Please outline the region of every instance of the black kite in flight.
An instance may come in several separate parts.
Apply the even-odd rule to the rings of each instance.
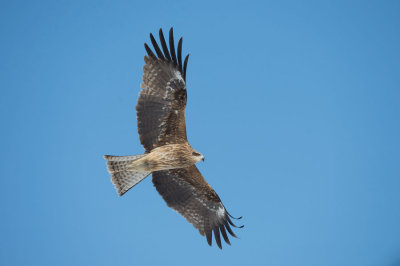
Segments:
[[[157,190],[169,206],[186,218],[204,236],[211,247],[213,231],[217,245],[221,248],[221,234],[226,243],[230,244],[227,232],[236,238],[230,226],[236,227],[231,220],[232,216],[228,213],[217,194],[202,176],[195,164],[200,161],[204,161],[203,155],[191,147],[187,139],[185,121],[185,110],[187,97],[186,88],[186,72],[189,55],[182,62],[182,37],[179,41],[176,54],[174,45],[173,30],[171,27],[169,34],[169,50],[161,29],[159,33],[161,49],[151,33],[150,37],[155,53],[144,43],[148,56],[143,57],[145,61],[142,87],[136,108],[137,112],[138,130],[141,143],[145,149],[145,154],[128,156],[105,156],[109,171],[112,175],[112,181],[120,196],[151,174],[153,183]]]

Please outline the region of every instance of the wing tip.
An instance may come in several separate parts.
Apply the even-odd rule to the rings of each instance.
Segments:
[[[187,62],[190,54],[186,55],[184,62],[182,60],[182,47],[183,37],[179,38],[177,49],[174,44],[173,29],[174,30],[172,26],[169,31],[169,49],[167,47],[162,28],[159,29],[159,35],[160,39],[161,49],[152,33],[150,33],[150,39],[154,49],[155,53],[154,53],[145,42],[145,48],[148,55],[154,59],[159,59],[173,64],[177,66],[183,77],[186,82],[186,76]]]
[[[224,218],[220,220],[220,222],[215,226],[208,229],[205,229],[203,234],[202,235],[202,231],[200,231],[201,235],[206,236],[207,242],[211,247],[212,245],[212,235],[214,235],[215,241],[218,247],[222,250],[222,246],[221,235],[226,244],[230,245],[231,246],[230,238],[229,240],[228,234],[235,238],[239,238],[233,231],[231,227],[231,226],[237,228],[244,228],[244,225],[238,226],[234,224],[230,218],[231,217],[233,217],[227,212],[225,208],[224,208],[226,212]],[[235,218],[234,216],[234,219],[241,219],[242,217]]]

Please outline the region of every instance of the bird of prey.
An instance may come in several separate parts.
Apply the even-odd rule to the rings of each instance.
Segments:
[[[121,196],[149,175],[152,174],[152,182],[169,207],[177,211],[198,229],[201,235],[206,236],[207,242],[211,247],[213,233],[217,244],[221,249],[221,235],[227,244],[231,245],[227,233],[236,237],[231,228],[236,227],[230,218],[239,219],[231,216],[225,208],[217,194],[202,176],[195,164],[200,161],[204,161],[204,155],[192,148],[187,139],[185,121],[185,110],[187,97],[186,86],[186,73],[189,54],[182,62],[182,38],[178,41],[177,53],[174,46],[173,27],[169,32],[169,49],[161,28],[159,32],[161,48],[151,33],[150,38],[155,54],[146,43],[144,45],[148,55],[144,57],[145,64],[143,68],[143,81],[136,108],[137,114],[137,123],[140,140],[145,150],[145,155],[117,156],[105,155],[109,172],[112,176],[111,179],[119,195]]]

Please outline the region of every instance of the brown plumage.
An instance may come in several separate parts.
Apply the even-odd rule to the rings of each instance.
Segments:
[[[146,153],[142,155],[124,156],[112,156],[106,155],[108,169],[112,177],[112,181],[120,196],[152,173],[154,186],[166,202],[168,206],[176,210],[198,229],[201,235],[206,236],[208,244],[212,245],[212,235],[214,234],[217,245],[221,248],[221,235],[225,242],[230,244],[227,232],[236,238],[230,226],[236,227],[231,220],[232,216],[228,213],[217,194],[202,176],[195,164],[204,159],[203,155],[191,147],[187,140],[185,120],[186,95],[186,71],[189,54],[182,63],[182,37],[178,43],[177,54],[175,48],[172,27],[169,33],[169,50],[161,28],[159,33],[161,49],[151,33],[150,37],[155,53],[145,44],[148,55],[144,57],[143,78],[142,89],[136,106],[139,136]]]

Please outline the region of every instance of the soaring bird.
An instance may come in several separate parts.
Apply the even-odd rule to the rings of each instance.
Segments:
[[[204,161],[204,155],[192,148],[187,139],[185,120],[185,110],[187,98],[186,85],[186,73],[189,54],[182,62],[182,37],[178,42],[176,53],[172,27],[169,32],[169,49],[165,40],[162,29],[159,30],[160,47],[151,33],[150,38],[155,54],[146,43],[144,45],[148,55],[144,57],[145,64],[143,68],[142,84],[136,108],[138,131],[141,143],[144,147],[145,153],[140,155],[122,156],[105,155],[109,172],[112,176],[111,179],[119,195],[121,196],[149,175],[152,174],[152,181],[156,189],[168,205],[179,213],[198,230],[202,236],[206,236],[207,242],[211,247],[213,233],[218,247],[222,250],[221,235],[227,244],[230,244],[227,232],[232,236],[236,237],[230,226],[239,227],[234,225],[231,219],[241,219],[232,217],[226,209],[217,194],[202,176],[195,164],[200,161]]]

